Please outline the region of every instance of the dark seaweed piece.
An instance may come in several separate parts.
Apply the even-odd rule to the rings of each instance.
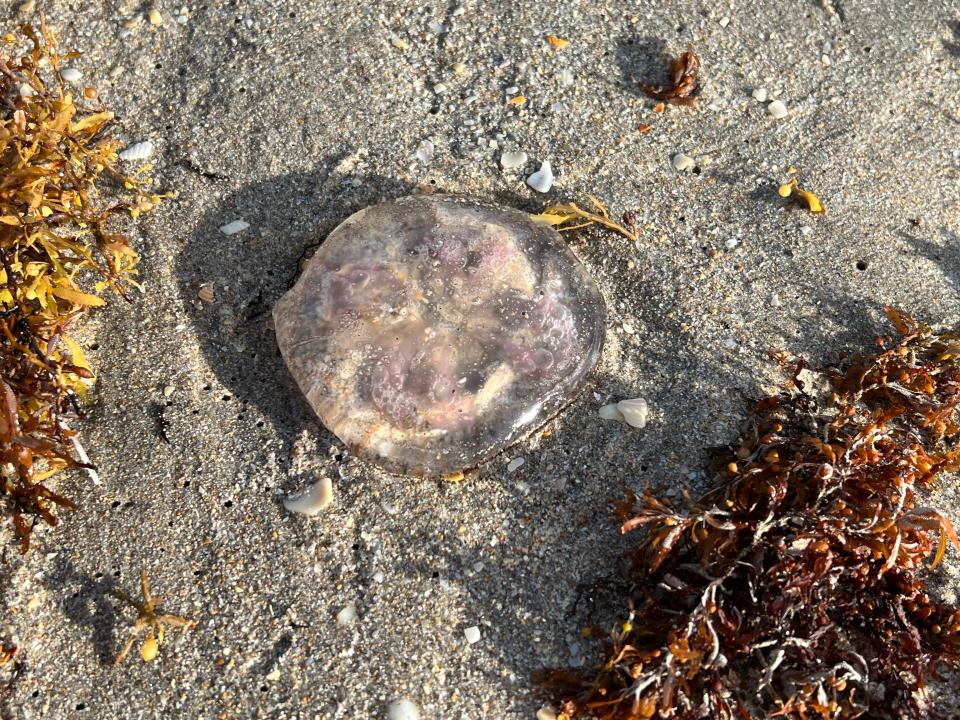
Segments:
[[[643,83],[639,83],[641,90],[649,97],[660,100],[669,104],[686,106],[696,108],[700,104],[698,95],[700,88],[699,74],[701,66],[700,59],[694,50],[692,45],[688,45],[688,49],[677,58],[672,58],[670,64],[670,86],[653,86]]]
[[[593,671],[549,670],[540,677],[570,716],[617,720],[664,718],[732,720],[754,717],[831,720],[936,717],[923,688],[944,666],[960,666],[960,610],[929,597],[924,573],[940,564],[948,544],[960,545],[950,521],[941,511],[921,504],[917,492],[929,489],[939,474],[960,469],[958,410],[960,399],[960,332],[937,332],[890,308],[886,312],[902,337],[878,339],[879,352],[872,357],[848,356],[823,369],[830,389],[815,395],[800,378],[805,363],[784,353],[772,353],[791,377],[780,392],[755,403],[739,443],[715,453],[711,488],[684,511],[646,492],[628,499],[617,508],[624,532],[643,531],[632,556],[633,580],[629,618],[609,636],[605,662]]]

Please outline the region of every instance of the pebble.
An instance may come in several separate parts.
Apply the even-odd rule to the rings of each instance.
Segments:
[[[730,18],[727,16],[725,16],[719,20],[719,25],[724,28],[728,26],[730,22]]]
[[[164,397],[170,397],[175,391],[174,385],[168,385],[163,388],[162,393]]]
[[[148,18],[151,25],[158,26],[163,23],[163,18],[161,14],[157,8],[151,8],[148,13]]]
[[[19,88],[19,94],[23,97],[30,97],[35,95],[36,91],[30,85],[26,83],[22,83]]]
[[[527,179],[527,184],[534,190],[541,193],[546,193],[551,189],[555,178],[549,161],[543,161],[539,170],[531,175]]]
[[[524,464],[525,460],[523,457],[517,457],[510,461],[506,468],[508,473],[512,473]]]
[[[385,574],[381,571],[376,571],[372,577],[375,582],[379,583],[383,583],[385,579]]]
[[[568,69],[563,69],[557,76],[559,81],[561,85],[568,87],[573,85],[575,80],[572,72]]]
[[[456,62],[452,67],[453,72],[457,75],[461,75],[465,73],[468,67],[462,62]]]
[[[433,89],[436,94],[441,94],[447,91],[447,85],[441,82],[436,84]]]
[[[336,621],[339,626],[344,627],[351,625],[357,619],[357,612],[356,607],[352,602],[346,606],[337,614]]]
[[[207,303],[212,303],[215,298],[214,288],[208,283],[203,283],[198,290],[197,295],[200,300]]]
[[[691,170],[696,166],[696,161],[691,157],[683,153],[677,153],[672,158],[673,167],[679,172]]]
[[[618,408],[617,403],[611,403],[603,406],[599,409],[598,413],[601,418],[605,420],[609,420],[624,421],[624,417]]]
[[[241,219],[238,219],[230,222],[220,227],[219,229],[222,234],[229,236],[244,231],[250,227],[249,223]]]
[[[646,424],[649,411],[648,402],[643,398],[630,399],[622,400],[617,403],[617,408],[622,415],[625,422],[632,427],[637,428],[644,428]]]
[[[480,641],[481,637],[481,633],[479,627],[475,626],[471,626],[464,630],[464,635],[467,643],[473,645]]]
[[[60,73],[61,77],[65,82],[76,83],[81,79],[82,73],[75,68],[69,67],[61,69]]]
[[[785,104],[780,100],[775,100],[769,104],[767,108],[771,116],[776,119],[782,119],[788,115],[788,110]]]
[[[557,720],[557,714],[551,707],[545,706],[538,710],[535,716],[536,720]]]
[[[725,246],[727,250],[732,250],[736,248],[740,243],[740,238],[736,237],[732,237],[725,241]]]
[[[519,87],[514,85],[510,86],[505,89],[505,94],[510,95],[514,95],[518,93],[519,91]]]
[[[500,163],[503,169],[510,170],[524,166],[528,160],[528,154],[522,151],[509,151],[501,154]]]
[[[433,159],[435,148],[434,144],[429,140],[423,140],[418,146],[415,154],[417,159],[424,164],[429,164]]]
[[[420,715],[419,707],[411,701],[406,699],[401,699],[393,702],[388,706],[387,720],[420,720]]]
[[[766,88],[761,87],[753,89],[752,96],[756,101],[761,103],[766,102],[768,95]]]
[[[135,143],[127,147],[117,155],[121,160],[128,161],[133,161],[146,159],[152,156],[155,148],[153,142],[149,140]]]
[[[329,478],[323,477],[312,485],[307,491],[298,497],[291,499],[285,499],[283,503],[286,510],[313,517],[333,502],[333,491],[332,482]]]

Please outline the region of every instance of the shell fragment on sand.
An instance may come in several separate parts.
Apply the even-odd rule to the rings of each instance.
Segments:
[[[325,477],[317,481],[302,495],[283,501],[284,507],[289,511],[309,516],[316,515],[333,502],[333,490],[332,481]]]
[[[357,454],[393,472],[432,477],[455,476],[488,460],[547,421],[574,398],[597,361],[604,333],[604,304],[597,286],[554,229],[522,212],[450,195],[417,195],[363,209],[337,227],[306,264],[296,285],[275,305],[273,313],[278,344],[294,379],[323,423]]]
[[[238,219],[230,222],[220,227],[219,229],[221,233],[228,236],[236,234],[249,228],[250,224],[241,219]]]
[[[536,191],[542,193],[546,193],[552,188],[555,178],[549,161],[543,161],[539,170],[531,175],[527,179],[527,184]]]
[[[129,146],[119,153],[118,156],[121,160],[130,161],[144,160],[152,156],[155,148],[153,142],[149,140],[145,140]]]

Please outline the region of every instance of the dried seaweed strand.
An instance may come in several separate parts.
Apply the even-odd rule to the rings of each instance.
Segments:
[[[23,552],[28,549],[33,517],[55,526],[55,506],[73,508],[75,503],[50,489],[49,478],[65,468],[93,468],[75,457],[75,432],[64,423],[70,415],[80,416],[80,402],[94,377],[79,345],[67,333],[89,309],[107,304],[101,295],[108,289],[126,299],[134,283],[138,258],[126,237],[110,228],[113,217],[123,214],[136,216],[153,208],[160,198],[145,191],[150,178],[125,176],[117,170],[119,140],[109,135],[114,115],[103,107],[94,88],[84,88],[83,99],[98,105],[92,108],[76,100],[60,78],[60,62],[77,57],[78,52],[59,53],[57,38],[42,16],[39,32],[29,25],[20,26],[20,36],[6,35],[7,49],[26,42],[31,47],[20,56],[12,49],[0,55],[0,331],[0,509],[11,518]],[[110,204],[98,196],[105,175],[120,185],[130,201]]]
[[[847,356],[825,370],[831,388],[825,401],[810,393],[801,378],[804,362],[781,353],[772,353],[791,374],[785,389],[756,403],[741,442],[716,453],[712,487],[685,512],[645,491],[618,506],[623,531],[644,530],[633,556],[634,582],[629,619],[608,638],[607,659],[595,672],[559,669],[542,676],[570,716],[617,720],[664,718],[736,720],[753,717],[824,719],[937,717],[923,688],[943,667],[960,665],[960,610],[930,598],[923,574],[941,561],[948,545],[960,546],[955,530],[944,513],[920,503],[917,492],[930,488],[939,473],[960,469],[958,410],[960,399],[960,332],[939,333],[888,307],[888,314],[902,337],[879,339],[880,351],[872,357]]]

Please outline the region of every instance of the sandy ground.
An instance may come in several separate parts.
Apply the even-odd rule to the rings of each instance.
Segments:
[[[596,614],[621,612],[616,593],[589,590],[613,571],[624,543],[606,509],[628,487],[651,483],[672,491],[697,480],[704,447],[735,440],[745,407],[739,396],[771,389],[777,375],[765,352],[772,345],[824,361],[843,348],[863,349],[886,327],[881,308],[889,302],[934,323],[960,324],[960,15],[954,2],[847,1],[501,2],[194,2],[179,23],[180,3],[159,2],[163,25],[151,26],[141,2],[41,2],[66,44],[88,51],[75,65],[118,112],[125,140],[154,139],[157,187],[178,192],[133,235],[143,254],[144,295],[130,306],[117,302],[85,326],[86,347],[101,373],[83,439],[103,478],[98,488],[79,474],[61,488],[83,505],[56,529],[35,531],[33,552],[20,558],[7,529],[2,567],[6,638],[18,642],[24,671],[1,701],[15,718],[384,718],[389,701],[408,696],[431,719],[531,720],[543,701],[528,677],[538,667],[596,659],[577,631]],[[300,256],[354,210],[419,187],[469,193],[535,212],[550,200],[602,199],[615,215],[633,209],[642,227],[639,243],[592,231],[567,238],[604,291],[609,311],[605,354],[584,393],[541,434],[509,449],[462,484],[444,484],[385,475],[351,457],[313,417],[278,357],[268,311],[294,279]],[[198,618],[196,631],[171,633],[152,665],[133,657],[118,671],[110,666],[132,619],[107,594],[112,587],[133,591],[144,567],[170,610]],[[680,51],[693,42],[704,62],[704,107],[654,114],[633,79],[663,80],[666,54]],[[334,479],[336,505],[310,520],[285,512],[280,500],[323,474]],[[609,399],[647,397],[653,418],[643,431],[599,420],[596,409]],[[775,191],[791,165],[828,206],[824,217],[786,206]],[[547,158],[559,177],[549,196],[535,194],[522,181]],[[777,121],[750,94],[761,87],[787,104],[790,116]],[[503,150],[526,150],[531,160],[522,172],[504,173],[497,162]],[[956,600],[958,557],[952,552],[937,587]],[[700,172],[677,173],[669,159],[681,150],[696,159]],[[437,147],[429,166],[413,157],[424,138]],[[217,228],[241,218],[250,229],[227,238]],[[336,613],[354,603],[355,623],[338,627]],[[960,496],[954,488],[939,499],[956,517]],[[0,3],[10,30],[20,1]],[[506,102],[512,85],[528,99],[522,107]],[[544,40],[551,32],[571,41],[559,51]],[[482,639],[468,646],[463,631],[478,625]],[[213,287],[213,303],[197,299],[201,283]],[[522,455],[526,464],[509,474],[506,463]]]

